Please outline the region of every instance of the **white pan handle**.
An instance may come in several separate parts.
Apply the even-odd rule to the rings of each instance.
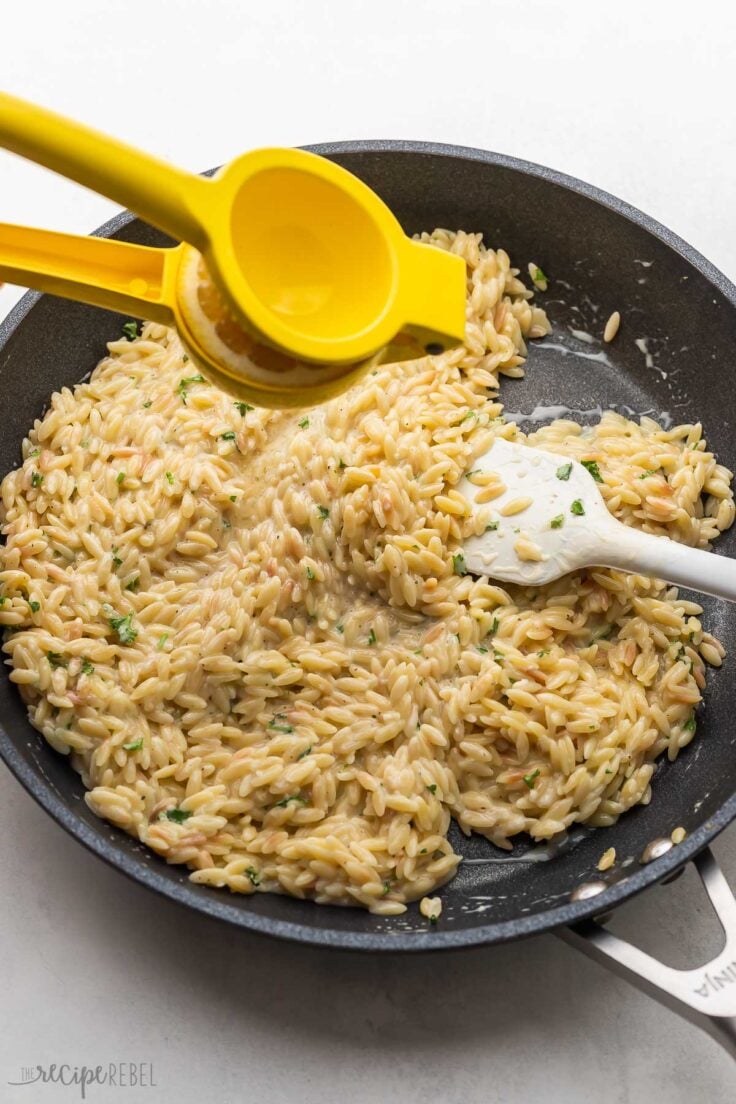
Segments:
[[[692,548],[664,537],[660,537],[617,524],[615,530],[606,528],[603,542],[596,549],[594,563],[639,574],[654,576],[680,586],[736,602],[736,560],[710,552]]]
[[[706,849],[693,860],[725,935],[725,943],[719,954],[709,962],[693,970],[678,970],[664,964],[607,930],[601,923],[590,921],[557,932],[564,940],[635,985],[640,989],[708,1033],[736,1059],[736,900],[710,849]]]

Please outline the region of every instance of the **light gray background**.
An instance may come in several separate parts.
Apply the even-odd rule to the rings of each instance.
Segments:
[[[607,1104],[719,1104],[736,1098],[736,1069],[712,1041],[549,936],[497,949],[426,958],[337,956],[234,934],[140,890],[67,839],[5,772],[0,773],[0,1100],[8,1103],[78,1100],[77,1090],[48,1086],[8,1088],[22,1065],[60,1061],[91,1065],[122,1059],[154,1062],[157,1090],[89,1090],[90,1101],[263,1104],[412,1101]],[[20,0],[4,6],[0,35],[0,78],[7,89],[57,108],[196,170],[222,162],[250,146],[371,137],[433,139],[498,150],[554,166],[617,193],[669,225],[736,278],[735,4],[653,0],[412,0],[260,0]],[[691,870],[679,882],[634,901],[616,918],[616,927],[680,964],[702,961],[717,944],[717,930]],[[21,161],[0,153],[0,217],[85,233],[113,214],[112,204]],[[736,884],[736,830],[730,830],[715,849]],[[0,315],[18,297],[0,290]]]

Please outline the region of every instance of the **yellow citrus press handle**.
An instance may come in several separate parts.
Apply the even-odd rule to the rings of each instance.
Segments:
[[[181,328],[183,319],[176,297],[178,274],[187,245],[165,248],[154,248],[102,238],[79,236],[0,222],[0,280],[114,311]],[[409,360],[423,356],[431,333],[420,325],[411,325],[404,328],[375,359],[376,363]],[[198,362],[226,387],[246,386],[245,382],[223,377],[204,349],[188,334],[188,349]],[[316,381],[309,386],[313,394],[304,391],[290,396],[288,390],[269,392],[269,399],[280,405],[302,405],[322,395]],[[327,397],[343,388],[332,379],[321,397]],[[260,391],[242,391],[246,399],[258,401],[264,397]],[[354,367],[364,369],[367,362]]]
[[[173,321],[174,284],[181,246],[174,249],[158,249],[101,238],[84,237],[0,223],[0,279],[12,283],[170,325]]]
[[[177,168],[108,136],[0,91],[0,146],[53,170],[129,208],[178,240],[186,241],[201,251],[206,249],[207,232],[197,213],[203,201],[206,205],[212,182]]]

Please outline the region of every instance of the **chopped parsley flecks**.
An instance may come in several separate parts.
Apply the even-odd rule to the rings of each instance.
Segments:
[[[491,522],[487,525],[485,530],[486,532],[498,530],[499,526],[499,521],[496,520]]]
[[[135,751],[140,750],[143,746],[143,738],[142,736],[137,739],[128,743],[122,745],[124,750],[129,751]]]
[[[112,547],[112,561],[115,568],[119,567],[123,563],[123,559],[118,555],[119,549],[116,547]]]
[[[391,880],[385,880],[383,883],[383,890],[381,896],[386,897],[391,890]]]
[[[427,786],[428,791],[434,795],[435,795],[437,791],[437,784],[431,784]]]
[[[166,470],[165,477],[167,481],[170,485],[174,485],[175,478],[172,472]]]
[[[147,401],[143,403],[143,408],[146,409],[150,408],[152,404],[152,400]]]
[[[182,402],[186,405],[188,394],[188,387],[197,383],[204,383],[205,379],[200,373],[191,377],[187,377],[181,378],[177,387],[176,391],[181,398]]]
[[[168,639],[169,635],[168,633],[163,633],[160,637],[156,645],[156,650],[161,652],[164,648]]]
[[[234,494],[229,496],[229,500],[234,503],[235,502],[237,501],[237,495]]]
[[[550,524],[550,528],[554,529],[558,529],[562,527],[564,523],[564,515],[560,514],[551,519]]]
[[[134,341],[139,336],[138,329],[138,323],[132,320],[125,323],[122,327],[122,335],[130,342]]]
[[[452,556],[453,569],[454,575],[463,576],[468,574],[463,553],[461,552]]]
[[[572,462],[561,465],[556,471],[556,477],[560,480],[565,481],[569,480],[572,469]]]
[[[28,457],[33,458],[40,456],[41,451],[40,447],[36,447],[29,452]]]
[[[37,471],[34,471],[31,476],[31,485],[34,489],[40,487],[44,480],[44,475]]]
[[[303,417],[298,423],[299,428],[304,429],[308,428],[310,423],[308,417]]]
[[[85,675],[91,675],[95,670],[94,665],[86,658],[82,658],[81,665],[81,673]]]
[[[194,814],[190,811],[183,810],[178,808],[168,810],[162,814],[162,817],[177,824],[182,824]]]
[[[305,805],[309,803],[305,799],[298,794],[294,795],[291,795],[276,803],[274,807],[279,808],[285,808],[290,802],[294,802]]]
[[[572,502],[570,509],[571,514],[578,516],[582,516],[586,513],[582,501],[579,499],[577,499]]]
[[[243,418],[250,411],[254,410],[253,406],[245,402],[239,401],[235,401],[233,404]]]
[[[529,774],[524,776],[523,780],[529,789],[533,789],[536,778],[541,774],[540,769],[537,769]]]
[[[285,734],[291,734],[294,730],[292,725],[279,722],[275,717],[269,723],[267,727],[272,730]]]
[[[376,636],[375,632],[372,628],[368,635],[367,643],[370,647],[376,643]]]
[[[138,636],[138,631],[132,627],[133,611],[124,616],[116,616],[110,606],[102,607],[106,613],[109,625],[117,634],[119,642],[124,645],[133,644]]]
[[[254,887],[258,887],[260,884],[260,874],[253,866],[249,866],[245,871],[246,876],[247,876]]]
[[[137,592],[140,587],[140,577],[141,576],[137,575],[131,578],[124,588],[126,591]]]
[[[657,475],[658,473],[657,469],[646,469],[638,478],[642,480],[648,478],[648,477]]]
[[[494,617],[487,635],[494,635],[497,633],[499,626],[499,617]]]
[[[346,462],[341,458],[340,458],[338,463],[338,467],[340,470],[344,470],[347,466]]]
[[[321,505],[317,507],[320,518],[324,520],[328,518],[330,514],[330,511],[328,507]]]
[[[548,282],[548,278],[541,268],[535,264],[530,267],[530,273],[533,283],[538,286],[542,290],[546,290]]]
[[[306,568],[306,577],[309,581],[313,581],[315,578],[315,573],[309,565]]]
[[[603,479],[600,472],[597,462],[590,460],[582,460],[581,462],[582,466],[586,468],[596,482],[603,483]]]
[[[462,424],[467,421],[474,418],[478,418],[478,412],[474,410],[468,410],[464,416],[460,420],[458,424]]]
[[[311,753],[312,749],[312,745],[310,745],[298,756],[296,761],[300,761],[306,757]]]
[[[41,607],[39,602],[35,600],[30,600],[29,603],[30,610],[35,613],[39,611]]]
[[[478,650],[480,653],[487,654],[489,649],[484,645],[478,645]]]
[[[685,731],[693,733],[696,731],[696,717],[693,712],[683,726]]]
[[[63,656],[59,653],[52,651],[48,651],[46,654],[48,661],[53,669],[64,668],[68,668],[68,659]]]
[[[219,435],[219,439],[228,441],[236,442],[236,433],[233,431],[226,431]]]
[[[126,474],[124,471],[120,471],[116,476],[116,483],[120,487],[126,478]]]
[[[342,624],[337,624],[335,627],[337,632],[343,634],[344,632],[344,625]]]

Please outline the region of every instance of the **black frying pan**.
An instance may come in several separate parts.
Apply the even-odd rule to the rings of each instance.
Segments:
[[[671,874],[694,857],[723,920],[736,936],[736,905],[706,846],[736,815],[736,728],[730,701],[734,660],[728,656],[723,669],[710,677],[696,739],[674,763],[660,762],[653,781],[654,801],[627,813],[614,827],[599,831],[575,830],[554,859],[540,862],[529,841],[519,841],[510,855],[498,851],[482,838],[467,839],[453,829],[453,843],[466,859],[453,881],[442,890],[443,912],[437,927],[428,929],[415,904],[402,918],[379,918],[357,909],[328,908],[275,895],[238,896],[189,883],[186,870],[169,865],[119,830],[96,818],[84,803],[82,781],[29,725],[25,709],[5,670],[0,677],[0,752],[9,768],[49,814],[91,850],[145,886],[200,911],[240,927],[305,943],[369,951],[427,951],[501,942],[555,928],[715,1034],[736,1052],[736,947],[731,946],[706,967],[688,973],[672,971],[630,947],[590,920]],[[532,259],[552,278],[544,301],[554,327],[552,338],[532,347],[524,381],[505,380],[500,396],[509,411],[529,413],[539,406],[566,405],[582,413],[610,407],[626,412],[666,412],[676,422],[703,420],[709,443],[727,466],[736,466],[736,391],[730,374],[736,343],[736,288],[691,247],[640,212],[597,189],[550,170],[491,153],[442,145],[395,142],[354,142],[312,147],[360,176],[387,201],[409,233],[438,226],[484,231],[487,243],[505,248],[521,269]],[[28,293],[0,327],[0,370],[5,401],[0,470],[3,474],[20,462],[20,442],[53,391],[81,379],[103,355],[106,341],[120,334],[121,316],[72,302]],[[570,329],[599,333],[614,308],[622,312],[622,333],[607,350],[610,364],[561,353],[552,343],[591,352],[571,337]],[[125,213],[103,226],[98,235],[151,245],[167,244],[162,234]],[[706,626],[732,649],[736,643],[736,605],[704,599]],[[685,841],[649,863],[640,861],[646,847],[681,825],[689,832]],[[609,845],[617,850],[616,874],[598,875],[596,861]],[[661,370],[649,366],[634,339],[644,337]],[[718,552],[735,554],[736,533],[719,541]]]

